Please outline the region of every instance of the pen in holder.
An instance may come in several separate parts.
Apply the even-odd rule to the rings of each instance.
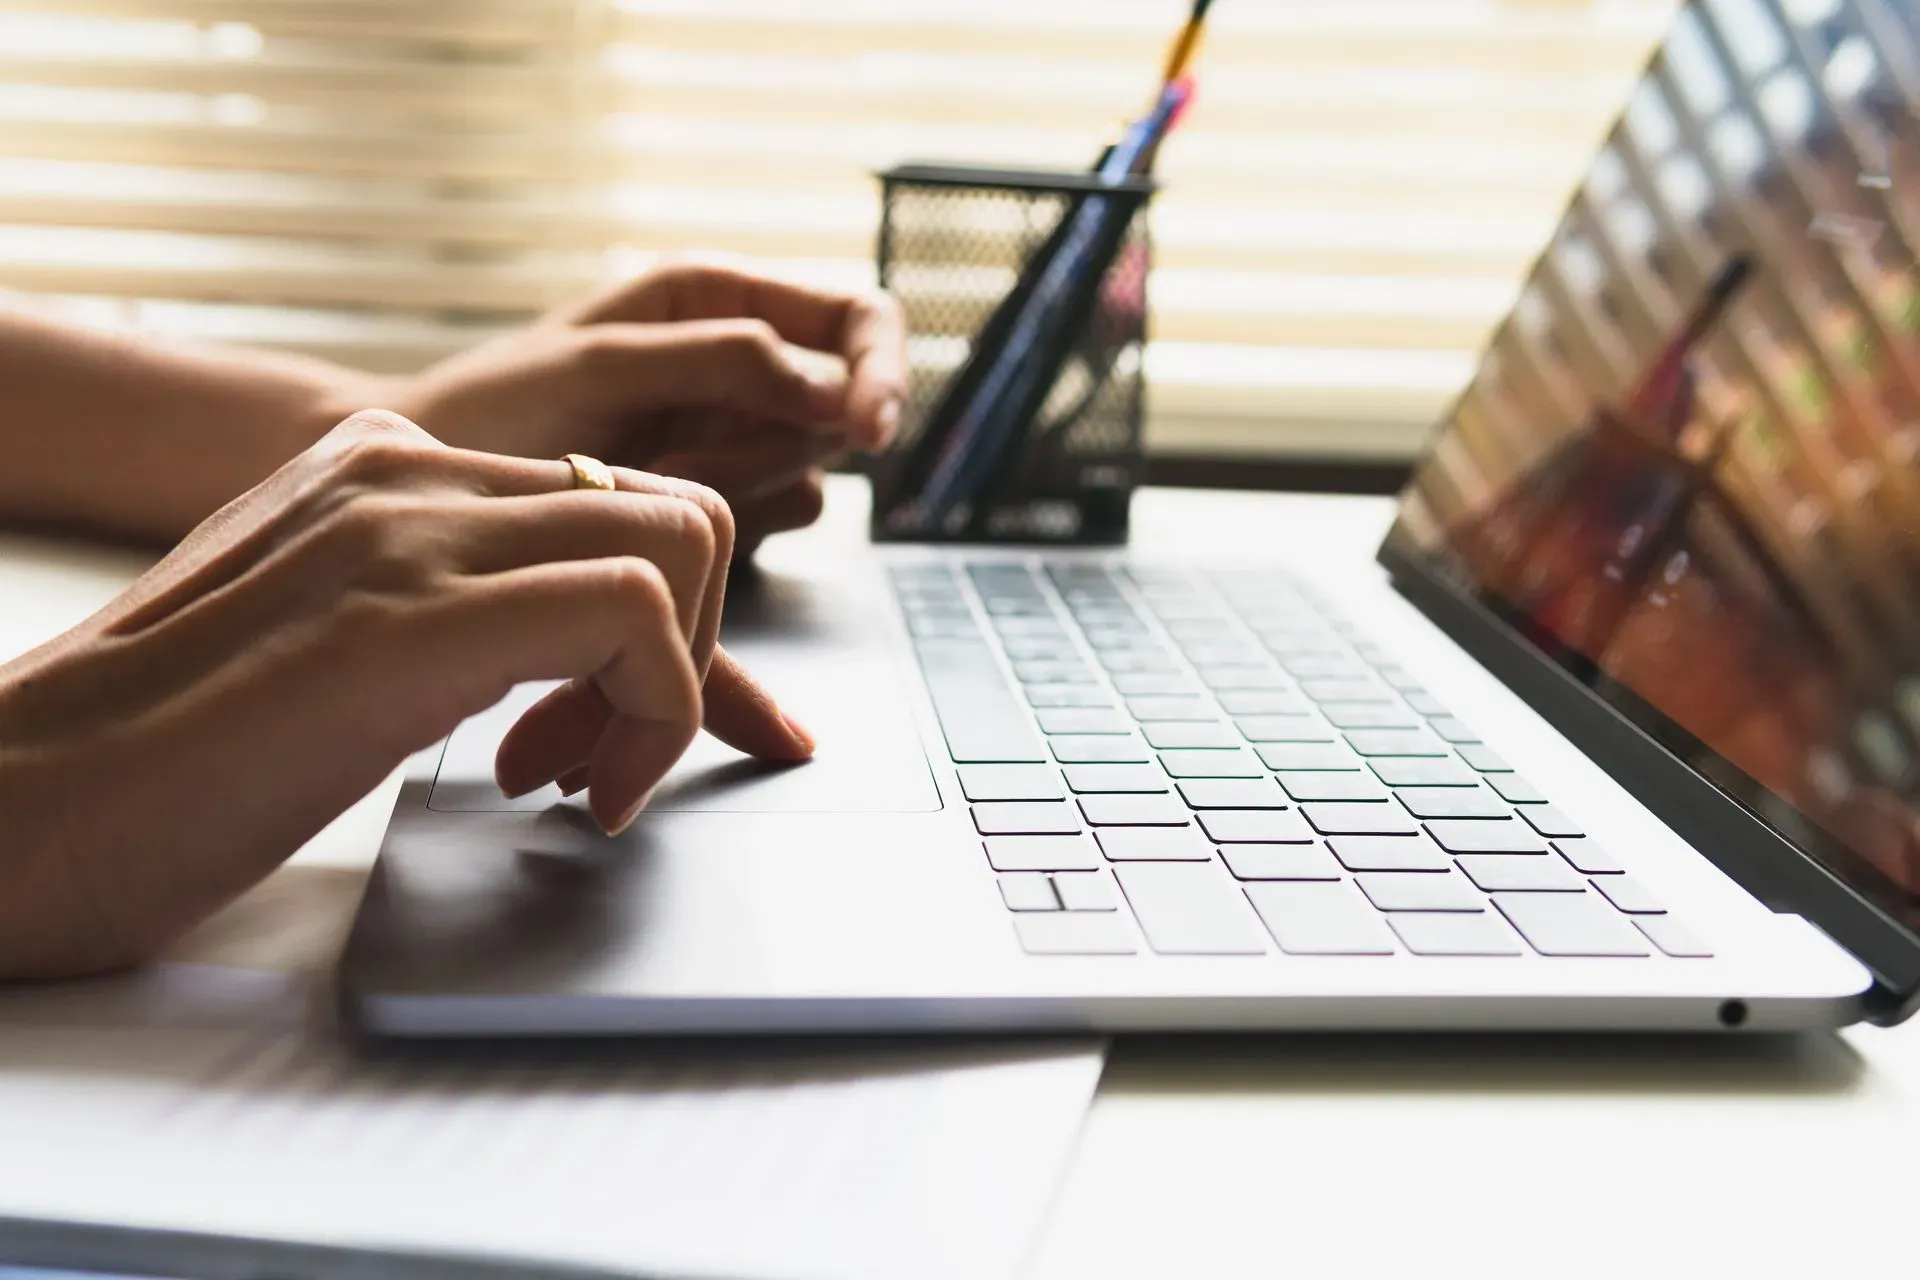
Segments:
[[[1125,542],[1131,493],[1140,476],[1150,244],[1145,211],[1155,186],[1149,177],[1106,178],[1086,172],[1026,172],[955,166],[905,165],[881,173],[883,204],[877,252],[880,283],[894,294],[906,316],[911,374],[897,445],[870,467],[874,491],[873,538],[883,541],[1030,542],[1089,545]],[[1023,308],[1038,291],[1047,323],[1022,325]],[[1085,263],[1085,270],[1044,270],[1056,261]],[[1004,369],[996,358],[1009,350],[1024,358]],[[996,406],[992,414],[966,416],[979,403]]]

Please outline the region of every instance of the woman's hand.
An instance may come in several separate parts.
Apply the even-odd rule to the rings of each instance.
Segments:
[[[699,485],[632,472],[617,473],[623,493],[573,489],[570,466],[451,449],[392,413],[366,412],[348,420],[261,485],[218,512],[123,596],[87,623],[0,670],[0,977],[66,976],[143,960],[264,875],[403,760],[525,680],[570,679],[523,717],[501,745],[495,769],[504,791],[518,795],[553,781],[588,790],[591,812],[611,832],[627,825],[702,726],[752,755],[799,761],[813,744],[715,644],[734,528],[725,502]]]
[[[883,294],[837,294],[785,283],[730,267],[689,263],[666,266],[524,330],[448,360],[400,386],[386,399],[441,439],[463,447],[538,458],[574,451],[710,485],[729,501],[739,528],[737,552],[746,556],[766,535],[813,522],[822,506],[820,467],[846,452],[883,448],[897,429],[905,380],[904,330],[897,306]]]

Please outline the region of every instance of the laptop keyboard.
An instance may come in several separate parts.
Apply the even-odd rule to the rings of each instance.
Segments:
[[[1079,560],[895,566],[891,576],[972,820],[1021,944],[1032,954],[1308,955],[1707,957],[1710,950],[1573,822],[1311,586],[1271,569],[1112,568]]]

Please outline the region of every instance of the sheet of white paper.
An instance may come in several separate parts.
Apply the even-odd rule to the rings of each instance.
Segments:
[[[1011,1277],[1018,1272],[1064,1168],[1101,1070],[1100,1043],[959,1048],[706,1046],[584,1049],[373,1057],[347,1051],[311,1011],[327,1003],[301,975],[171,964],[134,980],[0,997],[0,1214],[364,1247],[577,1264],[634,1274],[763,1277]]]

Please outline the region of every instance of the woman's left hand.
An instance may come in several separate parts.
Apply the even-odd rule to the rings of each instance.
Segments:
[[[898,307],[886,295],[825,292],[722,265],[686,263],[664,266],[586,302],[560,310],[534,326],[448,359],[401,385],[385,401],[447,443],[466,448],[542,459],[579,451],[621,465],[692,480],[717,490],[734,510],[742,558],[770,534],[812,523],[821,510],[821,469],[846,452],[883,449],[898,427],[906,373],[904,330]]]

